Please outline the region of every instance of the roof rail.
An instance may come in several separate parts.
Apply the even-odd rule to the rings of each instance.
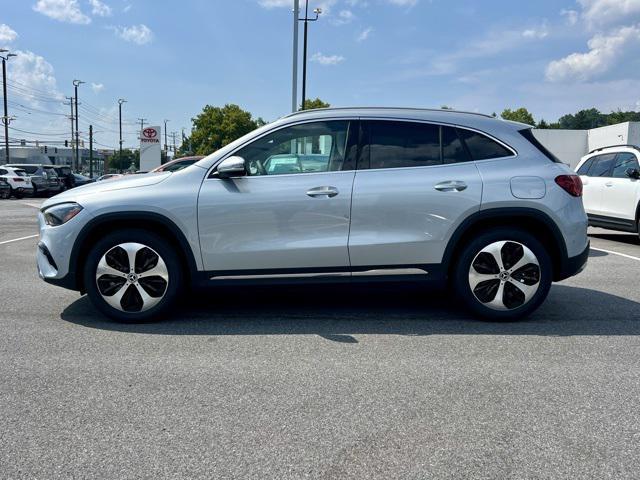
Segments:
[[[496,118],[494,117],[483,113],[463,111],[448,109],[423,108],[407,107],[378,107],[366,106],[364,107],[330,107],[296,111],[298,112],[293,112],[282,117],[283,118],[288,118],[315,110],[329,111],[338,110],[403,110],[418,111],[433,112],[456,113],[475,115],[490,118]]]
[[[613,145],[604,147],[600,147],[589,152],[589,154],[590,154],[611,148],[618,148],[623,147],[628,148],[632,148],[638,151],[640,151],[640,147],[636,145],[626,144],[619,144],[617,145]]]

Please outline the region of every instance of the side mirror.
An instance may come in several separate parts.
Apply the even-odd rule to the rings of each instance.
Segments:
[[[625,173],[628,177],[634,179],[640,179],[640,170],[632,168],[628,168]]]
[[[242,157],[236,156],[232,156],[222,161],[217,167],[216,172],[219,178],[227,178],[239,176],[243,176],[247,174],[246,168],[245,161]]]

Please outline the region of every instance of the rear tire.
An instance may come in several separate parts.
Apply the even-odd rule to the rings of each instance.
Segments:
[[[12,189],[11,194],[12,195],[17,199],[21,199],[24,197],[24,193],[22,192],[20,192],[14,189]]]
[[[461,251],[454,269],[453,279],[455,292],[469,310],[481,318],[498,321],[510,321],[525,317],[537,309],[547,297],[552,281],[552,265],[549,253],[535,237],[523,230],[503,228],[483,232],[464,246]]]
[[[168,313],[178,295],[183,282],[183,274],[182,267],[173,249],[165,239],[153,233],[136,229],[127,229],[107,235],[98,242],[88,254],[83,271],[84,287],[92,303],[105,315],[119,322],[128,323],[138,323],[158,320]]]

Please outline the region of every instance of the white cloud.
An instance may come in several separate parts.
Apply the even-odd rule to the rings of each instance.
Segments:
[[[144,23],[139,25],[134,25],[127,27],[110,27],[116,34],[119,37],[126,41],[135,43],[139,45],[143,45],[152,42],[153,38],[153,33]]]
[[[44,15],[59,21],[77,24],[89,24],[92,20],[82,12],[78,4],[77,0],[38,0],[36,4],[33,6],[33,10]]]
[[[89,2],[92,7],[92,15],[97,16],[103,17],[107,17],[112,15],[112,11],[111,7],[104,3],[99,0],[89,0]]]
[[[372,27],[368,27],[361,31],[356,38],[357,42],[362,42],[367,40],[372,32],[373,32],[373,28]]]
[[[0,24],[0,42],[9,43],[14,41],[18,36],[17,32],[12,29],[12,28],[5,24]]]
[[[415,6],[418,2],[418,0],[387,0],[387,2],[393,5],[395,5],[405,7],[410,7]]]
[[[522,37],[529,39],[542,39],[546,38],[549,34],[549,29],[548,22],[544,21],[540,26],[527,29],[522,32]]]
[[[344,25],[352,22],[355,17],[355,16],[351,10],[346,10],[346,9],[340,11],[335,19],[332,20],[332,23],[336,25]]]
[[[102,92],[104,89],[104,84],[100,83],[93,83],[92,81],[91,86],[91,87],[94,93],[97,93],[95,94]]]
[[[58,98],[62,101],[64,96],[58,90],[53,66],[42,57],[30,51],[16,51],[17,56],[11,59],[10,65],[11,71],[11,78],[21,87],[21,91],[25,92],[35,90],[52,97]],[[26,100],[34,106],[39,105],[38,95],[30,97],[27,93],[21,93],[21,97],[26,97]]]
[[[127,5],[123,8],[123,12],[126,13],[130,11],[132,7],[132,6],[133,5],[129,4]]]
[[[340,55],[324,55],[320,52],[316,52],[311,58],[311,61],[318,63],[324,66],[331,66],[336,65],[343,62],[346,59]]]
[[[564,9],[559,13],[567,19],[565,20],[568,26],[575,26],[578,21],[579,15],[577,11],[576,10],[568,9]]]
[[[585,81],[606,72],[624,52],[624,47],[633,44],[640,44],[640,25],[620,27],[609,34],[598,34],[591,38],[588,43],[589,51],[585,53],[574,53],[564,58],[551,62],[546,68],[546,78],[550,81],[578,80]]]
[[[583,10],[582,15],[589,26],[611,24],[624,19],[628,19],[630,16],[640,14],[640,0],[577,0]]]

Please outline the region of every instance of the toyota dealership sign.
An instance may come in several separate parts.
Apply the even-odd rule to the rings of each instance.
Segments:
[[[161,126],[152,126],[141,129],[140,138],[140,171],[149,171],[161,164],[161,144],[160,140],[161,136]]]

